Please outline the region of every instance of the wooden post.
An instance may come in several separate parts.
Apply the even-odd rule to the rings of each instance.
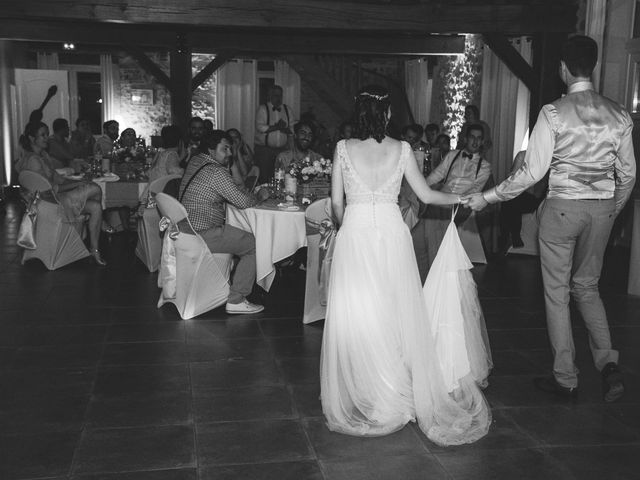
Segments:
[[[558,73],[562,46],[567,37],[567,33],[539,33],[534,36],[532,45],[533,55],[533,68],[535,76],[535,83],[531,92],[529,123],[530,131],[535,124],[540,110],[542,106],[555,100],[560,97],[566,88],[560,78]]]
[[[185,133],[191,116],[191,103],[192,95],[191,83],[192,79],[191,64],[191,49],[184,34],[178,33],[176,39],[176,45],[170,52],[170,71],[172,87],[171,94],[171,105],[172,123],[179,126]]]

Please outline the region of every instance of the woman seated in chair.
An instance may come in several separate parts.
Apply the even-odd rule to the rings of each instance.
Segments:
[[[232,128],[226,131],[233,138],[232,151],[232,158],[230,164],[230,169],[232,177],[235,183],[240,186],[245,186],[247,177],[255,176],[257,178],[259,174],[259,168],[253,164],[253,152],[243,139],[239,129]]]
[[[101,204],[102,192],[98,185],[89,181],[74,181],[64,178],[56,172],[46,151],[49,128],[41,122],[27,124],[24,133],[20,139],[20,144],[24,151],[22,158],[17,162],[16,167],[17,172],[28,170],[38,173],[48,180],[53,187],[52,192],[64,209],[65,215],[68,221],[75,222],[81,214],[89,214],[89,229],[90,251],[96,263],[101,266],[105,266],[106,262],[102,259],[98,247],[99,236],[102,223],[102,209]]]
[[[159,178],[169,175],[183,175],[183,170],[180,166],[180,162],[187,156],[187,152],[183,148],[181,139],[182,134],[178,126],[174,125],[170,125],[162,128],[161,133],[163,147],[154,158],[152,166],[148,173],[149,184]]]

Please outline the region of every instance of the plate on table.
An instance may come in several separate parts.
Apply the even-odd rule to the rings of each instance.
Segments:
[[[74,175],[75,171],[73,168],[69,167],[63,167],[65,168],[60,168],[56,169],[56,172],[60,175],[66,177],[70,177]]]
[[[115,182],[120,180],[119,176],[111,172],[107,172],[103,176],[95,178],[94,179],[95,182]]]
[[[280,203],[276,206],[281,210],[288,211],[298,211],[300,210],[300,206],[293,204],[284,203]]]

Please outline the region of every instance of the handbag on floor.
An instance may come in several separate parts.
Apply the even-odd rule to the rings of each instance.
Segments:
[[[17,239],[17,245],[23,248],[31,250],[35,250],[37,246],[35,240],[35,231],[37,216],[37,203],[39,200],[39,192],[36,192],[33,198],[23,216],[19,229]]]

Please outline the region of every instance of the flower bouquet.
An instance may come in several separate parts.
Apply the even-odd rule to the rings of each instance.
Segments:
[[[316,179],[330,179],[332,168],[332,164],[331,160],[320,157],[313,160],[308,156],[300,160],[291,163],[287,170],[287,175],[292,178],[296,179],[297,182],[302,184],[302,203],[307,204],[311,203],[315,197],[313,190],[310,184]]]
[[[305,184],[310,182],[317,178],[321,178],[325,177],[330,178],[332,169],[332,163],[330,159],[320,158],[312,161],[308,155],[301,160],[290,163],[287,172],[291,177],[296,178],[299,183]]]

